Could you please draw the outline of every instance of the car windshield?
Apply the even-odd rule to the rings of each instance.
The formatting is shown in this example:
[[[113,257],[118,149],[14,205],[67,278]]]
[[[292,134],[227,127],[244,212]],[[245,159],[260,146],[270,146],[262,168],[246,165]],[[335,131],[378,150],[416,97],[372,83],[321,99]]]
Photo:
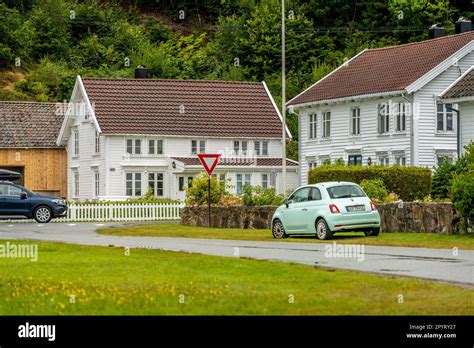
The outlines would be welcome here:
[[[363,192],[361,188],[355,185],[342,185],[338,186],[334,186],[326,189],[328,190],[329,196],[333,199],[347,198],[358,197],[364,197],[366,196],[364,192]]]

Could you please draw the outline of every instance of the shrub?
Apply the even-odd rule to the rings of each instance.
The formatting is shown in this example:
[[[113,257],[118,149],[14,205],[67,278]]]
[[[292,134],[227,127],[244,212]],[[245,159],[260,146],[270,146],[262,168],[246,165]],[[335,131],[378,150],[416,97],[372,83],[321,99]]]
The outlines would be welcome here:
[[[259,186],[244,186],[243,191],[242,200],[244,205],[249,206],[274,205],[279,205],[283,204],[284,196],[283,194],[276,195],[275,188],[270,188],[264,189]]]
[[[191,187],[186,190],[186,205],[190,206],[203,205],[208,205],[208,176],[204,173],[197,177],[193,179],[193,183]],[[213,177],[211,180],[211,204],[216,205],[220,202],[222,198],[228,196],[229,194],[227,190],[228,185],[220,183],[218,179]]]
[[[383,198],[383,203],[390,203],[399,202],[400,200],[400,198],[396,193],[392,192]]]
[[[68,205],[104,205],[133,204],[144,204],[149,203],[164,204],[177,203],[181,203],[181,200],[176,200],[165,198],[155,198],[157,197],[148,198],[142,197],[144,198],[132,198],[125,200],[120,201],[114,200],[107,200],[99,201],[95,200],[73,201],[68,201]]]
[[[369,180],[378,179],[382,180],[388,192],[393,192],[400,196],[403,201],[412,201],[416,199],[421,199],[429,194],[431,190],[431,172],[428,168],[408,167],[396,166],[392,167],[376,166],[367,166],[369,167],[357,166],[323,165],[310,171],[308,181],[310,184],[329,181],[348,181],[360,184],[365,179]]]
[[[474,219],[474,170],[465,174],[460,174],[453,177],[451,190],[452,194],[452,201],[454,205],[464,218],[473,221]]]
[[[383,202],[386,196],[388,196],[388,192],[385,186],[383,181],[380,179],[375,179],[369,180],[365,179],[361,181],[360,185],[362,189],[363,189],[370,199],[378,203],[379,203]]]
[[[433,176],[431,195],[434,199],[444,199],[449,197],[452,180],[455,175],[467,173],[469,170],[474,168],[474,142],[472,142],[465,146],[465,153],[453,164],[445,161],[440,165],[437,168]]]

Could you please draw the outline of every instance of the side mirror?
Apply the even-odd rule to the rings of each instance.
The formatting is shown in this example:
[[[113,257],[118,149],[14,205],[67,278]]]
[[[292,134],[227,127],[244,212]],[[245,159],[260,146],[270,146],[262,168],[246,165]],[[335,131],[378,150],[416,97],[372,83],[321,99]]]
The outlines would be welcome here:
[[[287,198],[284,199],[284,203],[286,206],[286,208],[288,208],[290,203],[291,203],[291,200]]]
[[[21,192],[20,195],[21,200],[22,199],[26,199],[28,197],[26,192]]]

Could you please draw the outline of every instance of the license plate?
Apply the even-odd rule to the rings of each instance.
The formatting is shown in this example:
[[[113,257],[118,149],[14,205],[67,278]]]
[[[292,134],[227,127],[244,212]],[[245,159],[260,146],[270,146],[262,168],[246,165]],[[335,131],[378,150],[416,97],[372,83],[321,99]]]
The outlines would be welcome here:
[[[347,206],[346,208],[348,212],[363,211],[365,211],[365,206],[363,205],[359,205],[355,206]]]

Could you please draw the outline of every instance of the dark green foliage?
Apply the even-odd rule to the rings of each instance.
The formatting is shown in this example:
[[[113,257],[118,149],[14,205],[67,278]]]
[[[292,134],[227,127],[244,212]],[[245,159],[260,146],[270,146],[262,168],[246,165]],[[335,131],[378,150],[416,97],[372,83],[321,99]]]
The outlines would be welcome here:
[[[370,199],[378,203],[382,203],[385,198],[388,194],[388,192],[383,181],[380,179],[373,179],[369,180],[365,179],[361,181],[360,185],[361,187]]]
[[[465,218],[467,218],[474,222],[474,170],[464,174],[455,175],[452,181],[451,191],[452,193],[452,201],[456,208],[461,214]]]
[[[279,205],[283,204],[284,196],[283,194],[277,195],[274,187],[265,189],[259,186],[247,186],[249,185],[243,187],[242,203],[246,206],[251,206],[274,205]]]
[[[309,172],[308,183],[314,183],[332,181],[345,181],[354,182],[359,184],[365,179],[369,180],[378,179],[382,180],[388,192],[393,192],[400,196],[403,201],[412,201],[417,199],[421,199],[429,194],[431,189],[431,171],[425,168],[393,166],[395,167],[372,166],[368,167],[358,166],[323,165],[314,169]]]

